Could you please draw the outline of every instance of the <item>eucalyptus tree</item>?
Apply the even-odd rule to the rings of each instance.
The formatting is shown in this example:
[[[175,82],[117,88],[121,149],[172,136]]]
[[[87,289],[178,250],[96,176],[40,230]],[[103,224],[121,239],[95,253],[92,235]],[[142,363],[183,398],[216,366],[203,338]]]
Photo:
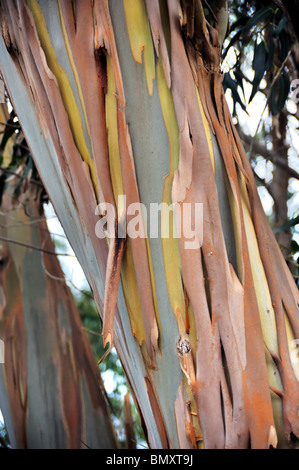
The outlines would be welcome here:
[[[91,287],[103,324],[103,344],[115,345],[145,427],[147,439],[151,448],[263,448],[289,445],[299,437],[299,401],[297,343],[299,336],[298,292],[263,211],[248,158],[235,128],[224,96],[220,63],[222,45],[228,29],[229,12],[227,1],[202,2],[198,0],[103,0],[1,1],[0,67],[41,178]],[[151,236],[151,213],[161,204],[158,236]]]

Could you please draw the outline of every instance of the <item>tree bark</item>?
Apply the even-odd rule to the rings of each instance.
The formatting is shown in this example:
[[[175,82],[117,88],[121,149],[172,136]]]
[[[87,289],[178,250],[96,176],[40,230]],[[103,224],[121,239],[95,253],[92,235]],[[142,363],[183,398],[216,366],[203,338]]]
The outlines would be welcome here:
[[[270,187],[274,197],[274,205],[275,223],[276,227],[282,226],[288,219],[288,211],[287,202],[288,198],[289,178],[288,171],[281,168],[275,168],[273,172],[273,178]],[[286,142],[286,136],[287,116],[282,111],[277,115],[272,118],[273,123],[272,138],[274,152],[280,154],[281,158],[285,160],[286,166],[288,161],[288,146]],[[287,260],[291,253],[291,232],[289,228],[288,230],[277,232],[276,238],[279,245],[286,260]]]
[[[104,341],[115,344],[146,428],[148,442],[152,448],[235,448],[285,446],[291,435],[299,437],[299,407],[298,366],[291,349],[292,341],[299,336],[298,292],[279,250],[262,208],[248,160],[232,122],[223,93],[218,29],[206,22],[201,1],[118,0],[89,2],[19,0],[16,4],[1,0],[2,36],[0,40],[0,67],[42,179],[71,244],[85,272],[100,312],[104,303]],[[108,225],[124,230],[123,217],[127,213],[127,228],[137,222],[128,210],[141,201],[150,215],[151,204],[176,203],[178,209],[192,206],[191,228],[198,227],[194,210],[198,202],[203,204],[203,238],[198,230],[193,240],[185,233],[186,225],[177,212],[173,214],[162,209],[159,236],[143,238],[127,236],[124,250],[121,242],[99,238],[96,227],[103,222],[104,208],[97,209],[98,203],[110,203],[118,215],[105,214]],[[174,220],[179,239],[173,231],[164,238],[166,224]],[[188,248],[190,240],[198,244],[196,249]],[[119,198],[126,195],[125,203]]]
[[[4,341],[5,351],[5,363],[1,364],[0,387],[0,407],[3,414],[12,448],[56,449],[61,448],[118,448],[118,443],[112,423],[101,376],[89,343],[82,328],[81,320],[72,295],[66,284],[47,226],[40,199],[41,188],[29,184],[29,190],[17,197],[14,192],[18,178],[13,177],[3,197],[1,209],[0,249],[1,263],[0,285],[1,293],[0,337]],[[24,243],[27,247],[14,244],[13,241]],[[12,242],[1,241],[2,237]]]

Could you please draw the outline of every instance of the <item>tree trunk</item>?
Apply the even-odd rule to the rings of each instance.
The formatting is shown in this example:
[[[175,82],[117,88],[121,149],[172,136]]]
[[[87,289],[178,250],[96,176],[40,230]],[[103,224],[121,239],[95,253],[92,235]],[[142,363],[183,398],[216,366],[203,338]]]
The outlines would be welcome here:
[[[291,436],[299,437],[299,367],[292,346],[299,333],[298,293],[263,212],[247,157],[233,125],[223,93],[220,66],[220,51],[227,24],[227,2],[216,2],[217,29],[208,24],[200,1],[116,0],[107,1],[33,0],[12,2],[1,0],[2,36],[0,43],[0,65],[11,97],[44,184],[72,246],[86,274],[100,312],[104,303],[103,326],[104,343],[115,344],[146,428],[149,445],[153,448],[263,448],[286,445]],[[142,230],[144,215],[134,213],[141,201],[147,210],[148,238],[135,237],[131,229]],[[166,203],[162,209],[157,237],[152,232],[153,203]],[[100,229],[106,220],[109,228],[117,226],[116,239],[110,231],[104,238]],[[200,212],[196,212],[196,203],[203,204],[202,226]],[[173,214],[165,209],[172,203],[177,205]],[[192,207],[189,219],[180,216]],[[99,203],[109,203],[107,214]],[[169,237],[163,237],[170,221]],[[126,241],[121,237],[126,229]]]
[[[271,194],[273,194],[274,204],[274,210],[275,218],[274,222],[276,227],[282,226],[288,219],[288,209],[287,205],[289,184],[289,175],[287,171],[282,168],[275,167],[273,173],[273,178],[270,186]],[[285,160],[286,166],[288,161],[288,146],[286,142],[286,138],[287,116],[283,111],[272,117],[273,126],[272,133],[272,142],[274,151],[280,155]],[[277,241],[286,260],[291,256],[291,230],[289,229],[277,232],[276,237]]]
[[[71,293],[65,282],[46,223],[40,200],[40,187],[31,185],[25,194],[15,193],[16,185],[21,180],[13,176],[3,197],[1,209],[0,253],[1,265],[0,283],[1,295],[0,336],[4,343],[4,357],[5,361],[0,370],[0,407],[4,417],[10,441],[13,448],[117,448],[118,444],[109,413],[103,383],[91,348],[82,328],[81,320]]]

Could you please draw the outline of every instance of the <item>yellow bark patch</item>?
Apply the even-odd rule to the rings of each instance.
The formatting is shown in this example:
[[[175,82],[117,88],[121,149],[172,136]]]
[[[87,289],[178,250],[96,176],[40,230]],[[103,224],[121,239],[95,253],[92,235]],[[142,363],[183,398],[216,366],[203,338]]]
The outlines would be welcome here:
[[[286,330],[288,342],[289,352],[292,365],[295,375],[298,381],[299,381],[299,368],[298,353],[295,351],[298,350],[298,338],[296,338],[288,317],[286,313],[285,314],[285,318]]]
[[[254,284],[262,326],[264,340],[269,348],[278,354],[278,347],[276,327],[275,316],[270,294],[267,280],[262,262],[260,256],[258,244],[255,231],[252,220],[247,191],[243,174],[240,177],[240,184],[242,207],[250,261]]]
[[[74,138],[74,140],[83,160],[89,165],[93,183],[96,190],[97,197],[99,194],[96,173],[94,162],[89,152],[84,136],[80,112],[78,107],[67,75],[65,71],[61,66],[58,60],[48,32],[46,22],[41,8],[37,0],[28,0],[28,5],[32,13],[41,45],[46,57],[47,63],[50,69],[56,78],[68,117],[69,117],[70,125]]]
[[[145,6],[143,0],[123,0],[125,14],[127,27],[132,53],[135,61],[141,64],[143,61],[142,56],[143,54],[148,90],[150,95],[152,96],[153,90],[153,81],[155,78],[155,61],[153,44]]]
[[[58,4],[61,24],[62,27],[62,31],[67,52],[70,63],[74,76],[75,81],[78,91],[80,101],[88,134],[90,135],[88,123],[86,110],[85,107],[83,95],[79,78],[73,57],[71,47],[68,38],[66,30],[62,13],[61,8],[61,4],[60,0],[58,0]]]
[[[166,283],[170,302],[173,311],[177,317],[181,336],[186,332],[181,323],[178,312],[185,312],[185,302],[181,274],[181,262],[178,242],[175,231],[174,222],[174,215],[172,210],[166,210],[172,203],[172,195],[171,195],[174,173],[178,167],[179,157],[179,133],[174,105],[171,90],[168,89],[163,69],[161,57],[159,57],[157,65],[157,79],[161,108],[168,136],[170,152],[169,171],[169,175],[165,178],[163,196],[163,203],[161,213],[161,232],[165,274]],[[170,233],[165,233],[168,228]]]
[[[117,115],[117,106],[116,87],[110,55],[107,55],[107,91],[105,99],[106,121],[107,134],[108,138],[109,160],[110,172],[114,197],[119,213],[122,213],[122,208],[118,208],[118,196],[124,194],[119,149]]]
[[[144,326],[142,317],[142,313],[140,299],[138,290],[137,283],[132,254],[132,250],[130,244],[130,240],[128,237],[127,244],[122,261],[121,276],[121,280],[126,304],[131,325],[132,333],[136,338],[140,346],[146,340]]]

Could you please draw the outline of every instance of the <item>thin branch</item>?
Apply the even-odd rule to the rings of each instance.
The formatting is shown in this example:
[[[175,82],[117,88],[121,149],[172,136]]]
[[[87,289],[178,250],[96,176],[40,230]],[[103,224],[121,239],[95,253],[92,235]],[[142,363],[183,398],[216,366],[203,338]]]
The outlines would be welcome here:
[[[105,362],[105,360],[111,352],[113,348],[113,345],[109,345],[109,348],[107,350],[98,361],[97,364],[100,365],[104,360]]]
[[[259,181],[262,186],[267,190],[269,194],[272,198],[275,203],[275,198],[271,189],[271,185],[266,182],[265,179],[261,178],[256,172],[257,171],[253,170],[255,178]]]
[[[51,255],[58,256],[62,256],[75,257],[74,255],[67,253],[57,253],[54,251],[52,251],[35,246],[16,240],[1,236],[0,235],[0,240],[10,243],[16,244],[24,247],[28,248],[45,253]]]
[[[95,336],[102,338],[102,335],[99,333],[93,331],[87,328],[83,327],[82,328],[83,330],[88,333]]]
[[[210,13],[213,17],[215,21],[216,22],[217,22],[217,18],[213,10],[207,1],[208,0],[204,0],[205,6],[206,6]]]
[[[20,125],[18,124],[14,124],[6,122],[0,121],[0,125],[2,125],[17,129],[20,129]]]
[[[87,449],[91,449],[92,448],[88,446],[85,442],[80,439],[81,442]]]
[[[295,169],[291,168],[281,156],[277,153],[273,151],[269,151],[264,145],[257,141],[255,137],[250,136],[244,133],[240,126],[237,126],[238,133],[242,141],[250,145],[251,153],[253,152],[264,157],[265,159],[270,161],[277,166],[282,168],[289,173],[289,177],[299,180],[299,173]]]
[[[31,225],[37,224],[45,222],[45,221],[44,217],[43,219],[39,219],[31,221],[13,224],[0,224],[0,228],[5,229],[7,229],[26,226]],[[65,235],[57,233],[51,231],[50,233],[52,237],[60,237],[64,239],[65,240],[67,240],[67,237]],[[49,232],[49,229],[47,228],[39,227],[38,229],[45,232]],[[7,216],[7,214],[5,214],[0,211],[0,215],[4,215]]]
[[[62,238],[67,241],[68,241],[67,237],[65,235],[57,233],[50,231],[51,236],[55,237],[53,238],[58,237]],[[40,228],[40,230],[48,231],[48,229],[44,228]]]
[[[25,222],[13,224],[4,224],[0,225],[0,228],[8,228],[26,225],[24,226],[36,224],[49,220],[50,219],[58,218],[57,217],[56,215],[53,215],[46,218],[44,217],[39,218]],[[1,215],[9,219],[14,221],[18,221],[19,219],[6,212],[0,211],[0,215]]]
[[[25,177],[24,176],[17,173],[11,170],[9,170],[5,168],[1,168],[0,171],[4,173],[12,175],[20,179],[28,181],[29,183],[37,185],[43,188],[44,188],[43,184],[40,182],[36,180],[32,179],[29,180]]]
[[[79,292],[83,295],[90,299],[94,301],[94,297],[88,292],[79,288],[74,284],[72,280],[69,281],[72,286]]]
[[[44,222],[44,219],[41,219],[33,221],[19,223],[13,224],[0,224],[0,228],[4,228],[2,229],[9,228],[21,227],[26,226],[36,224]],[[5,215],[6,216],[7,214],[0,212],[1,215]],[[41,230],[42,230],[42,228],[38,228]]]
[[[52,274],[46,269],[45,265],[44,260],[42,260],[42,264],[44,271],[46,275],[47,276],[52,279],[56,281],[62,282],[65,283],[66,281],[65,277],[59,277]]]

